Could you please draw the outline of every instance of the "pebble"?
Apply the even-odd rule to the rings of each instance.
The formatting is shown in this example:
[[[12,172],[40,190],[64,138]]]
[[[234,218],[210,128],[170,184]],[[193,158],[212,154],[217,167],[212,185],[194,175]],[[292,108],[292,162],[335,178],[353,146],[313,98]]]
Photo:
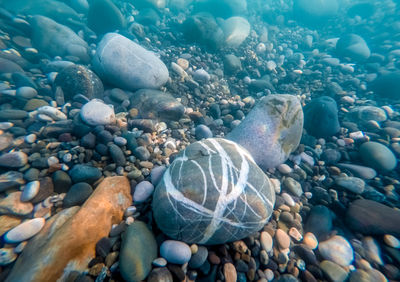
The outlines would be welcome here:
[[[32,181],[27,184],[26,185],[21,195],[21,201],[23,202],[27,202],[31,200],[38,194],[40,187],[40,182],[38,181]]]
[[[0,156],[0,167],[13,168],[19,168],[25,166],[28,162],[28,157],[26,153],[19,151],[14,152],[6,153]]]
[[[335,165],[342,169],[347,169],[353,173],[355,175],[364,179],[370,180],[368,179],[373,179],[377,174],[375,170],[371,168],[359,165],[339,163]]]
[[[209,127],[205,125],[201,124],[195,128],[195,132],[196,140],[206,139],[208,138],[212,138],[213,136],[213,134]]]
[[[27,86],[22,86],[24,87],[19,87],[16,92],[16,96],[21,98],[28,99],[34,98],[38,94],[36,90],[34,88]]]
[[[114,139],[114,143],[119,146],[125,146],[127,143],[127,139],[124,138],[120,136],[116,136]]]
[[[351,264],[354,258],[354,254],[353,249],[349,243],[343,236],[335,235],[327,240],[319,243],[318,249],[322,257],[327,260],[334,262],[339,265],[343,266],[347,266]]]
[[[375,142],[369,141],[371,142],[366,142],[361,145],[359,149],[360,155],[363,160],[365,164],[379,171],[384,171],[384,172],[393,170],[397,164],[397,160],[395,156],[391,150],[383,144]]]
[[[155,261],[154,259],[152,263],[154,266],[161,267],[165,267],[167,265],[167,261],[164,258],[160,257],[158,258],[156,258]]]
[[[285,175],[288,174],[289,174],[293,171],[291,167],[286,164],[280,164],[277,168],[279,171],[280,172]]]
[[[348,274],[342,267],[335,263],[328,260],[325,260],[320,263],[320,267],[329,280],[333,282],[343,282],[347,279]]]
[[[298,242],[300,242],[303,238],[303,237],[299,231],[294,227],[291,227],[289,230],[289,235]]]
[[[37,138],[38,137],[34,134],[30,134],[24,137],[26,138],[24,139],[26,143],[31,144],[35,142]]]
[[[154,185],[148,181],[143,181],[136,185],[135,190],[133,196],[133,201],[136,203],[141,203],[145,202],[153,193],[154,191]]]
[[[29,239],[39,233],[40,231],[43,227],[45,223],[45,219],[43,218],[33,218],[35,219],[28,220],[15,227],[9,231],[5,234],[4,239],[7,243],[11,243],[12,244],[21,242]]]
[[[363,248],[365,252],[367,258],[369,262],[373,262],[379,265],[384,265],[384,263],[381,257],[381,253],[380,248],[377,242],[378,241],[375,241],[373,237],[368,236],[363,238],[362,243]]]
[[[71,186],[63,200],[63,206],[67,208],[68,207],[70,207],[78,205],[78,206],[83,204],[89,197],[92,193],[93,192],[93,188],[87,183],[83,182],[79,182]]]
[[[268,232],[264,231],[262,233],[261,231],[260,241],[262,249],[266,251],[266,252],[270,252],[272,250],[273,246],[273,240],[271,236]]]
[[[383,238],[385,243],[386,244],[391,247],[394,248],[399,249],[400,247],[400,240],[397,238],[389,234],[385,234]]]
[[[303,194],[303,190],[302,189],[301,184],[294,179],[290,177],[286,177],[283,183],[285,186],[289,191],[290,192],[296,196],[299,197]]]
[[[210,79],[210,75],[203,69],[197,69],[193,74],[194,81],[195,80],[203,83],[207,83]]]
[[[318,241],[314,234],[310,232],[307,232],[304,236],[303,243],[305,244],[313,250],[317,248],[318,246]]]
[[[9,264],[16,260],[18,256],[17,255],[14,251],[13,248],[0,248],[0,266],[4,266]]]
[[[166,240],[161,244],[160,248],[160,252],[161,256],[165,258],[168,262],[175,264],[179,264],[181,265],[186,263],[190,261],[191,255],[191,251],[189,246],[185,243],[180,241],[170,240]]]
[[[295,206],[295,202],[292,197],[288,194],[284,192],[284,193],[281,194],[282,198],[286,201],[285,202],[288,206],[293,207]]]
[[[229,263],[225,263],[223,268],[223,272],[225,279],[226,282],[236,282],[237,280],[237,274],[235,266],[231,263],[227,262]]]
[[[44,115],[50,117],[53,121],[66,120],[67,118],[67,116],[62,112],[56,108],[49,106],[42,106],[37,109],[37,113],[40,115]]]
[[[110,144],[108,148],[109,148],[109,152],[111,156],[112,159],[117,166],[124,166],[126,163],[126,159],[124,154],[120,147],[114,144]]]
[[[93,99],[87,103],[81,108],[80,115],[83,121],[92,126],[102,125],[106,125],[111,124],[115,122],[115,115],[113,107],[105,104],[101,100],[97,99]]]
[[[335,183],[339,186],[344,188],[356,194],[361,194],[364,192],[365,184],[364,180],[363,180],[360,178],[355,177],[351,177],[341,176],[342,177],[338,177],[335,179]]]
[[[164,166],[155,166],[151,171],[150,175],[151,181],[154,186],[158,186],[157,185],[161,180],[165,171],[166,171],[166,167]]]
[[[189,267],[193,269],[196,269],[200,267],[206,262],[208,255],[208,250],[207,248],[203,246],[199,246],[197,252],[196,252],[193,254],[192,255],[189,262]]]
[[[291,242],[290,238],[286,232],[281,229],[277,229],[275,234],[275,238],[281,250],[282,250],[286,249],[290,247],[290,242]]]

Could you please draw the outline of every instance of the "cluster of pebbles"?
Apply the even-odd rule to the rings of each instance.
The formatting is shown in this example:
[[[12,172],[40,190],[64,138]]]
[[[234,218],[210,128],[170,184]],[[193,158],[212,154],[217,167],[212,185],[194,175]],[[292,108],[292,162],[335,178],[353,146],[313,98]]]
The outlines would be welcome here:
[[[377,34],[380,28],[390,30],[387,23],[375,29],[365,28],[364,37],[369,36],[369,47],[373,52],[369,63],[352,64],[352,60],[339,60],[333,50],[331,39],[341,34],[367,26],[376,26],[392,6],[387,6],[368,19],[340,16],[333,25],[316,30],[303,27],[279,14],[279,9],[267,9],[264,15],[250,13],[248,19],[252,29],[246,40],[238,47],[209,52],[204,46],[187,43],[175,25],[190,14],[181,11],[177,16],[166,8],[157,10],[162,16],[157,26],[132,22],[128,30],[141,46],[157,52],[169,71],[168,81],[160,88],[174,97],[174,102],[160,98],[149,107],[136,101],[132,92],[114,87],[112,83],[99,80],[82,58],[51,56],[34,48],[26,31],[30,25],[25,16],[15,16],[2,9],[0,15],[0,161],[0,280],[15,281],[17,272],[23,272],[27,265],[18,264],[19,255],[23,258],[24,249],[41,232],[48,221],[72,207],[81,205],[83,209],[104,180],[119,176],[128,177],[132,199],[120,217],[95,245],[95,250],[85,273],[73,272],[65,278],[69,281],[120,281],[124,280],[173,281],[395,281],[400,279],[400,225],[399,172],[396,161],[400,153],[400,114],[398,104],[380,97],[367,86],[382,69],[397,70],[399,52],[397,38],[384,33]],[[191,144],[204,138],[223,137],[237,127],[261,98],[272,93],[285,93],[297,96],[304,107],[306,123],[300,145],[284,164],[264,171],[273,184],[276,196],[274,210],[268,223],[258,232],[238,241],[217,245],[188,244],[168,238],[159,230],[153,219],[152,208],[152,195],[164,173],[177,154]],[[338,110],[334,111],[327,100],[325,109],[312,108],[311,103],[321,96],[332,97]],[[137,15],[138,11],[130,5],[119,3],[122,12]],[[319,119],[324,121],[325,132],[313,133]],[[96,36],[89,32],[88,42],[93,51]],[[316,119],[307,122],[306,104]],[[74,23],[86,32],[85,21]],[[388,13],[394,18],[398,11]],[[161,115],[168,112],[168,120]]]

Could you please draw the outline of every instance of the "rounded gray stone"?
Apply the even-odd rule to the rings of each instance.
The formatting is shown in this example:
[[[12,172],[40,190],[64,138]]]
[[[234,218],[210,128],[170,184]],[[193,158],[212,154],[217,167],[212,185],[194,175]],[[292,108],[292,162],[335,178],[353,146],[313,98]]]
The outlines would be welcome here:
[[[178,264],[183,264],[189,261],[191,257],[191,249],[186,243],[178,241],[172,240],[166,240],[161,244],[160,248],[160,252],[161,256],[165,258],[169,263]]]

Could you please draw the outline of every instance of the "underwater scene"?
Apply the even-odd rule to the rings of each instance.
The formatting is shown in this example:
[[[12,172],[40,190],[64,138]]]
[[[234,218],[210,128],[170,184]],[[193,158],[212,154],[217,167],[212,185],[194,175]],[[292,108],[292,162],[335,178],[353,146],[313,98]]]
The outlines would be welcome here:
[[[237,282],[294,282],[298,281],[367,282],[400,281],[400,68],[400,0],[0,0],[0,281],[133,282]]]

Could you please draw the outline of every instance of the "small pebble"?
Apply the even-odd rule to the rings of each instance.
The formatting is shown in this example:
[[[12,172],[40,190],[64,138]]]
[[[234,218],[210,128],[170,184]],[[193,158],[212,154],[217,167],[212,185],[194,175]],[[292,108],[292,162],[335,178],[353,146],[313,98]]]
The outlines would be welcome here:
[[[133,201],[136,203],[142,203],[144,202],[153,194],[154,188],[153,184],[148,181],[143,181],[136,185],[135,190],[133,196]]]
[[[43,227],[45,223],[45,219],[43,218],[33,218],[35,219],[28,220],[15,227],[6,233],[5,237],[4,235],[4,240],[8,243],[18,243],[29,239],[37,234]]]
[[[281,250],[283,250],[289,248],[291,240],[287,233],[281,229],[277,229],[275,234],[275,238]]]
[[[303,242],[309,247],[312,249],[312,250],[317,248],[318,246],[318,241],[314,234],[310,232],[307,232],[304,236]]]
[[[264,231],[262,233],[261,231],[260,242],[262,247],[266,252],[270,252],[272,250],[273,246],[273,240],[271,236],[268,232]]]
[[[283,174],[289,174],[293,171],[291,167],[286,164],[282,164],[277,167],[280,173],[281,172]]]
[[[21,201],[23,202],[27,202],[31,200],[38,194],[40,187],[40,182],[38,181],[32,181],[27,184],[26,185],[21,195]]]
[[[164,267],[168,264],[167,263],[166,259],[165,259],[161,257],[157,258],[151,263],[155,266],[160,267]]]
[[[388,234],[387,234],[383,237],[385,244],[386,244],[391,247],[394,248],[399,249],[400,247],[400,240],[393,236]]]
[[[180,241],[170,240],[166,240],[161,244],[160,248],[160,252],[161,256],[165,258],[168,262],[175,264],[179,264],[181,265],[187,263],[190,259],[192,254],[191,251],[190,247],[185,243]]]

